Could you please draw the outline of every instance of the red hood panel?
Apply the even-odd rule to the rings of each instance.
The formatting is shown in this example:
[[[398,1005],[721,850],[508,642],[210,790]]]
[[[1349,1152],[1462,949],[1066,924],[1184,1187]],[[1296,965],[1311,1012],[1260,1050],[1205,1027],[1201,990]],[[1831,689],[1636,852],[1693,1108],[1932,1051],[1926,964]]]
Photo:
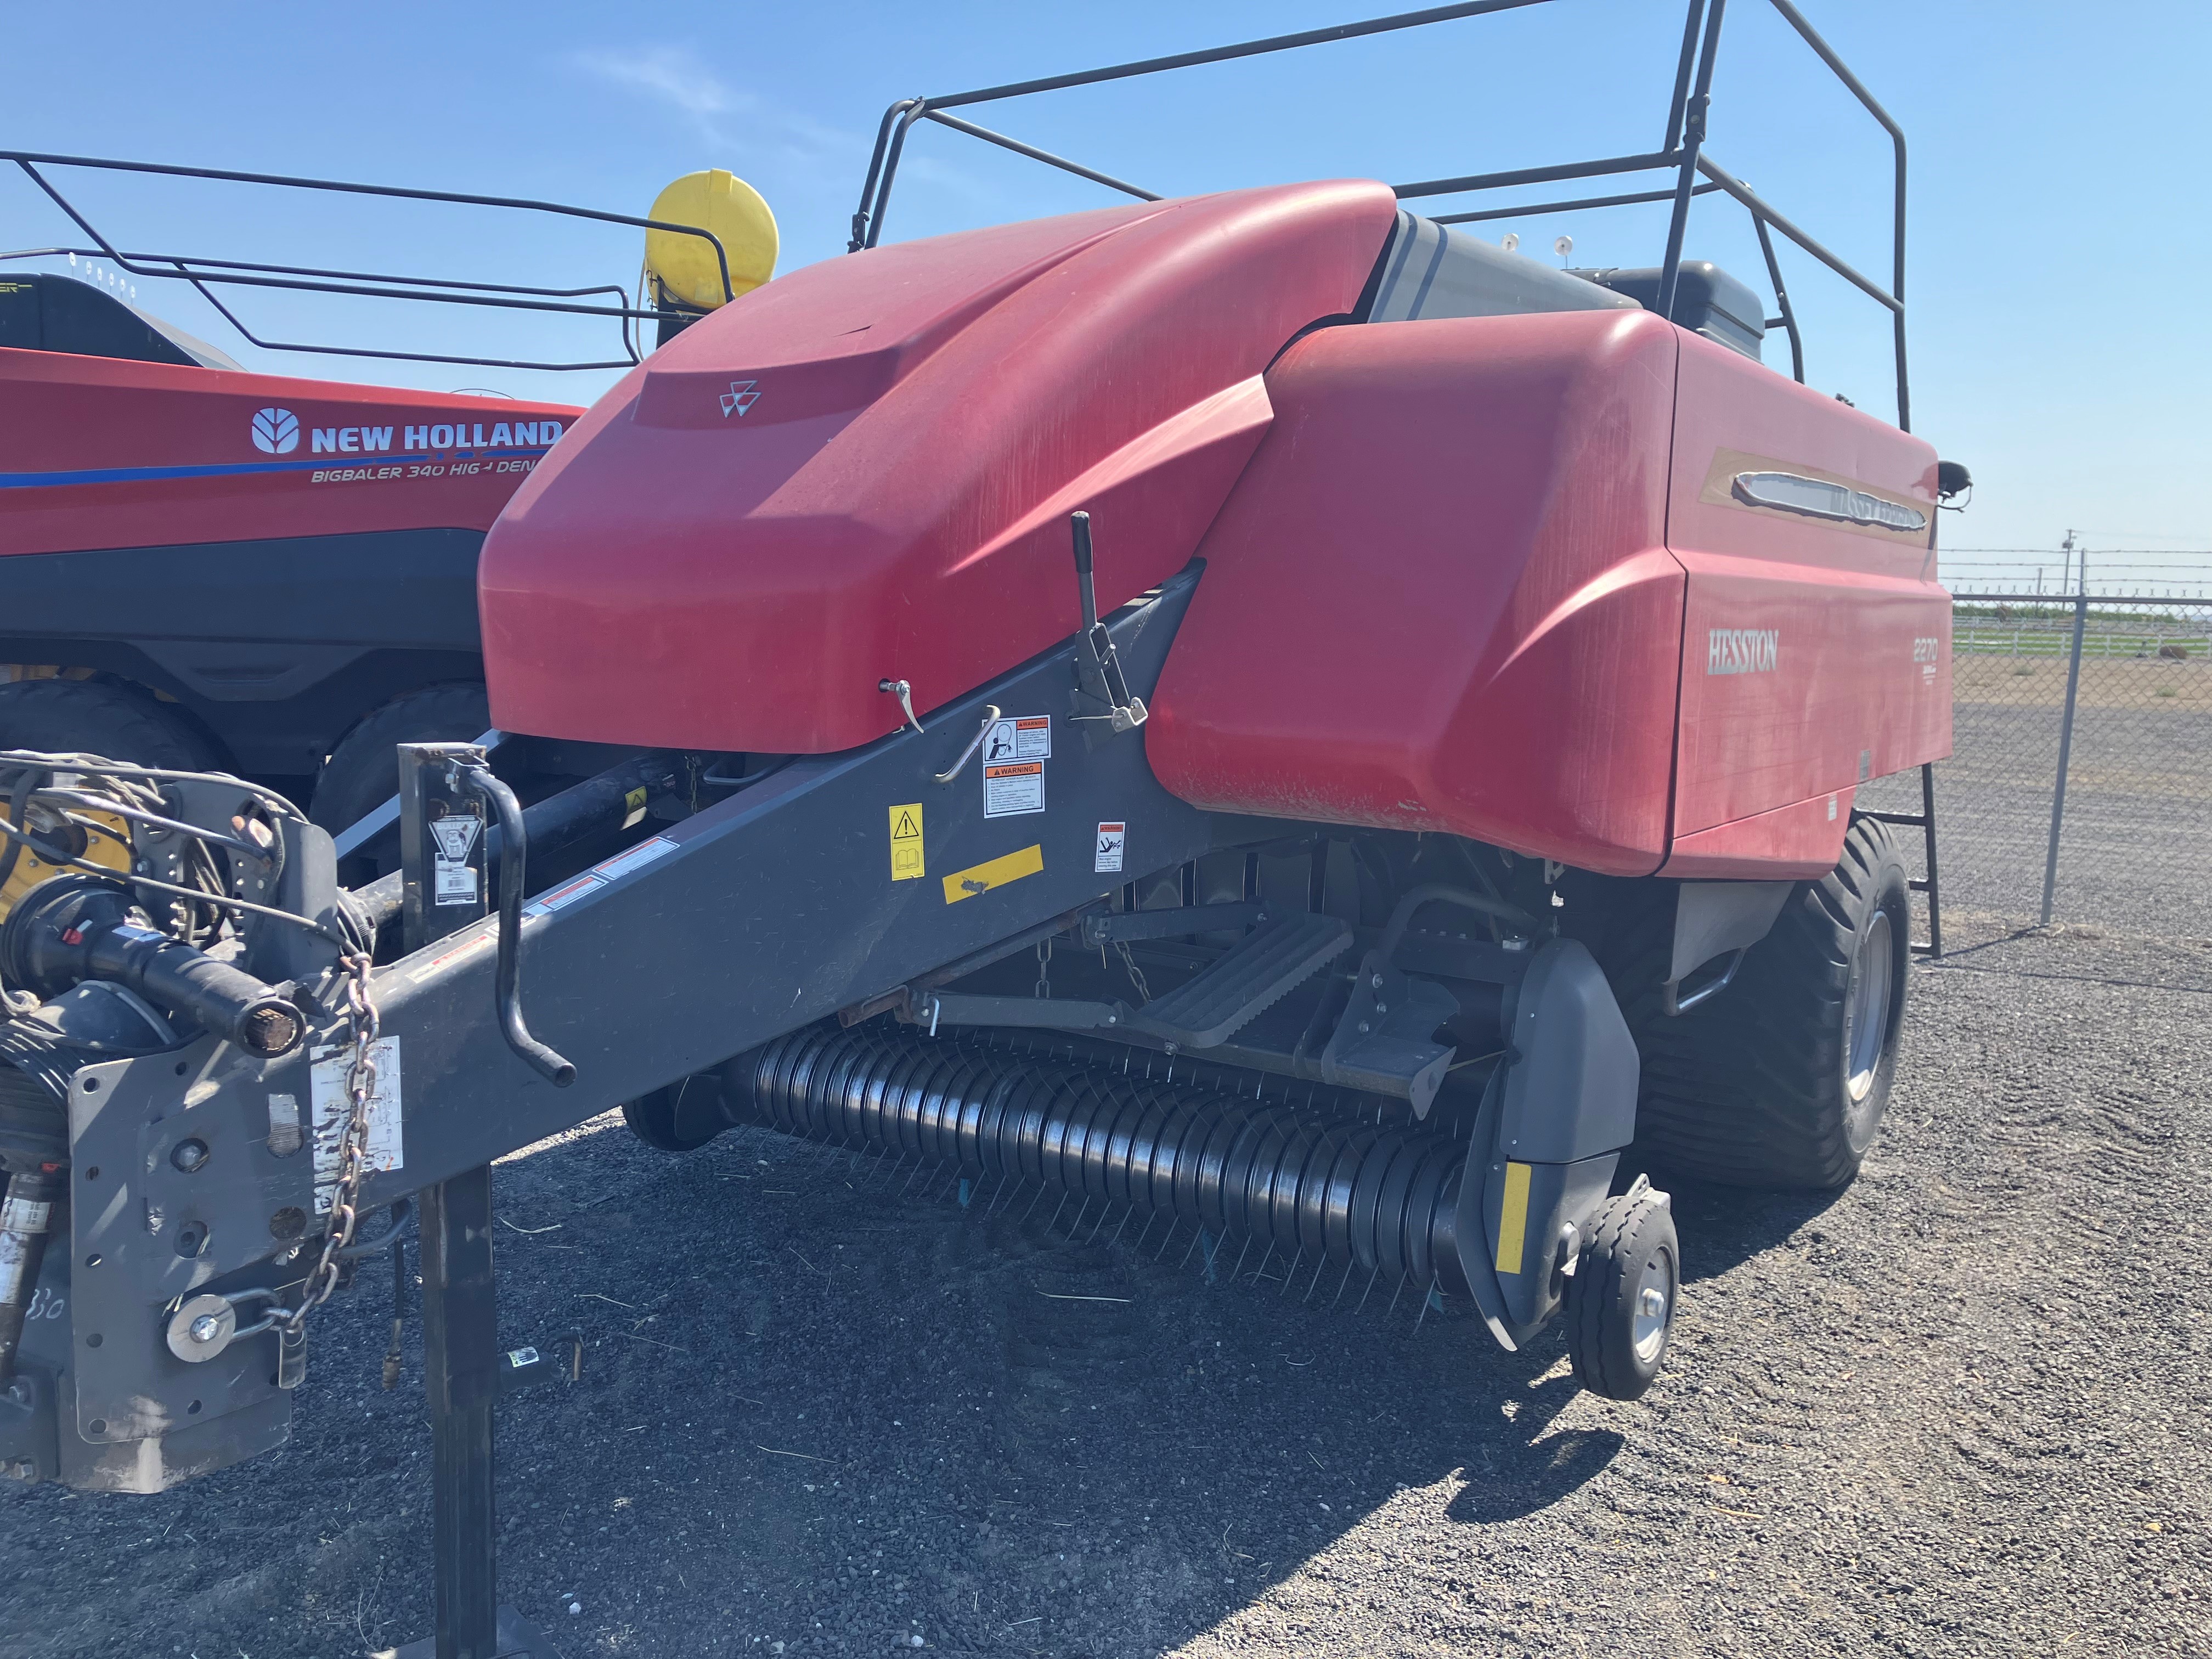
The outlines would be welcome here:
[[[1073,634],[1079,624],[1065,515],[1092,512],[1100,605],[1121,604],[1187,562],[1271,417],[1259,375],[1300,327],[1352,308],[1390,226],[1395,205],[1383,185],[1339,181],[1249,191],[963,233],[836,258],[782,277],[696,324],[599,402],[514,499],[486,541],[479,587],[494,717],[504,730],[617,743],[780,752],[833,752],[882,737],[900,720],[879,680],[908,679],[918,709],[938,707]]]

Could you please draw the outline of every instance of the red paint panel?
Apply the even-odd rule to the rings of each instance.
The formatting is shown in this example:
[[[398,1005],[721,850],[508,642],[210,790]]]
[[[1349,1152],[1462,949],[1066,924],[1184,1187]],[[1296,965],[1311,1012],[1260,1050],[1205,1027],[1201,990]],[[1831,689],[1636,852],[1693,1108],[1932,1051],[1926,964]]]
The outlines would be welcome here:
[[[419,528],[487,528],[537,462],[543,444],[514,442],[514,423],[573,425],[581,411],[571,406],[408,391],[33,350],[0,349],[0,556]],[[458,428],[434,453],[427,441],[408,451],[408,428]],[[282,411],[264,426],[264,447],[255,441],[255,417],[264,410]],[[509,428],[506,444],[494,447],[501,425]]]
[[[1684,576],[1665,547],[1667,465],[1679,331],[1643,313],[1606,312],[1376,325],[1323,330],[1298,343],[1267,376],[1276,421],[1200,550],[1208,565],[1165,671],[1146,738],[1152,766],[1170,789],[1201,806],[1335,823],[1453,832],[1611,873],[1648,873],[1665,856]]]
[[[1856,791],[1848,787],[1677,839],[1659,875],[1686,879],[1809,879],[1826,875],[1838,861]]]
[[[1844,823],[1825,818],[1826,794],[1948,754],[1951,738],[1949,599],[1936,582],[1934,532],[1936,453],[1925,443],[1697,337],[1684,336],[1669,505],[1669,545],[1689,574],[1674,827],[1677,858],[1735,856],[1747,875],[1761,860],[1825,870],[1838,857]],[[1928,527],[1917,533],[1844,525],[1746,504],[1730,486],[1738,473],[1766,467],[1849,485],[1924,514]]]
[[[900,716],[878,681],[907,678],[919,709],[939,707],[1073,634],[1079,623],[1065,514],[1079,506],[1092,512],[1101,607],[1130,599],[1186,563],[1266,428],[1267,398],[1256,379],[1298,328],[1354,305],[1395,212],[1385,186],[1354,181],[1286,186],[1075,216],[881,248],[793,271],[698,323],[603,398],[504,514],[485,544],[479,590],[494,717],[505,730],[631,744],[802,753],[849,749],[894,730]]]

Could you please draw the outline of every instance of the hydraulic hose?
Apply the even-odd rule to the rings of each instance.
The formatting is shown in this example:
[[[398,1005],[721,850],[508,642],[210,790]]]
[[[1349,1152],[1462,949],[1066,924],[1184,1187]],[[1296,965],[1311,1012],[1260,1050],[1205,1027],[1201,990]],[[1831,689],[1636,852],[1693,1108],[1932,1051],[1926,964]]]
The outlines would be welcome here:
[[[50,1164],[34,1169],[18,1169],[6,1178],[6,1198],[0,1201],[0,1390],[15,1378],[17,1352],[28,1305],[38,1279],[51,1226],[54,1203],[61,1195],[65,1182],[58,1166]]]
[[[669,751],[653,751],[628,761],[526,808],[520,816],[532,848],[543,858],[621,823],[631,809],[629,798],[640,787],[653,791],[672,787],[683,774],[680,757]],[[403,904],[403,873],[396,870],[354,891],[373,924],[380,928],[399,916]],[[486,859],[497,863],[506,838],[504,830],[496,827],[487,834]]]

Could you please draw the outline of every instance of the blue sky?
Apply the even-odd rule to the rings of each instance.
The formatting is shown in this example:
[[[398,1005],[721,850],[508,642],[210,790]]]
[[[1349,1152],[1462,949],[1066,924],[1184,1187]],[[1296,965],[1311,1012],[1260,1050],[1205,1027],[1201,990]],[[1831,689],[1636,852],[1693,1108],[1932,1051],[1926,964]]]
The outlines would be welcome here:
[[[782,270],[841,253],[878,117],[895,96],[940,93],[1371,15],[1352,0],[1231,3],[795,5],[389,4],[372,9],[222,3],[189,8],[112,0],[94,10],[20,9],[0,69],[0,132],[12,147],[538,197],[641,214],[661,183],[697,166],[728,166],[763,191],[782,226]],[[2202,168],[2212,134],[2201,77],[2212,50],[2212,8],[2154,0],[2098,7],[1943,0],[1802,0],[1808,13],[1904,125],[1912,149],[1908,285],[1915,428],[1976,473],[1977,501],[1944,529],[1955,547],[2051,547],[2069,526],[2101,548],[2212,549],[2204,396],[2212,340],[2191,276],[2212,268]],[[1564,0],[1526,11],[991,106],[974,117],[1170,195],[1307,177],[1361,175],[1396,181],[1656,147],[1681,11],[1673,0]],[[634,279],[640,252],[631,231],[197,184],[149,185],[109,175],[55,174],[112,239],[141,249],[562,283]],[[1733,0],[1715,95],[1711,151],[1848,259],[1880,276],[1888,264],[1887,142],[1761,0]],[[914,142],[886,230],[890,240],[1103,204],[1106,191],[935,129]],[[272,337],[525,354],[605,355],[607,326],[246,292],[236,301]],[[1815,385],[1892,416],[1886,314],[1803,258],[1784,255]],[[258,353],[173,285],[141,283],[138,301],[271,371],[590,400],[611,374],[557,376]],[[1664,230],[1658,210],[1638,208],[1479,226],[1542,254],[1571,234],[1576,264],[1654,264]],[[1687,249],[1765,287],[1741,210],[1719,199],[1699,203]],[[74,239],[53,209],[16,175],[0,180],[0,242],[16,248]]]

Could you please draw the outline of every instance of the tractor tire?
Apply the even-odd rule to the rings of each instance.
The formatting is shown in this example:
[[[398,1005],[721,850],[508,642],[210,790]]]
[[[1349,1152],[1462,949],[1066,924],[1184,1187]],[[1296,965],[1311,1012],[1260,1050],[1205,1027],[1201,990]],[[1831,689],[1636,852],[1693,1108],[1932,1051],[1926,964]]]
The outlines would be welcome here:
[[[717,1080],[712,1075],[695,1075],[622,1103],[621,1109],[626,1124],[638,1138],[650,1146],[666,1152],[686,1152],[703,1147],[729,1127]]]
[[[1671,906],[1660,907],[1626,930],[1632,964],[1619,969],[1614,982],[1643,1058],[1638,1140],[1656,1162],[1690,1176],[1729,1186],[1834,1190],[1855,1178],[1887,1108],[1905,1008],[1911,927],[1906,872],[1887,826],[1869,817],[1854,817],[1836,870],[1793,893],[1766,938],[1749,951],[1731,987],[1690,1012],[1671,1018],[1662,1011],[1660,989],[1671,950]]]
[[[214,746],[183,716],[137,688],[112,681],[52,678],[0,684],[0,748],[22,748],[50,752],[84,752],[121,762],[167,769],[203,771],[215,769],[219,760]]]
[[[398,793],[395,744],[414,742],[472,742],[489,727],[486,688],[477,684],[457,683],[424,688],[398,696],[363,716],[338,740],[318,774],[308,809],[311,820],[336,836]],[[364,880],[398,866],[398,836],[395,830],[372,840],[346,874]]]
[[[1631,1401],[1645,1392],[1658,1375],[1667,1353],[1680,1290],[1680,1243],[1668,1205],[1647,1191],[1609,1199],[1598,1211],[1574,1274],[1567,1280],[1564,1325],[1573,1373],[1585,1389],[1607,1398]]]

